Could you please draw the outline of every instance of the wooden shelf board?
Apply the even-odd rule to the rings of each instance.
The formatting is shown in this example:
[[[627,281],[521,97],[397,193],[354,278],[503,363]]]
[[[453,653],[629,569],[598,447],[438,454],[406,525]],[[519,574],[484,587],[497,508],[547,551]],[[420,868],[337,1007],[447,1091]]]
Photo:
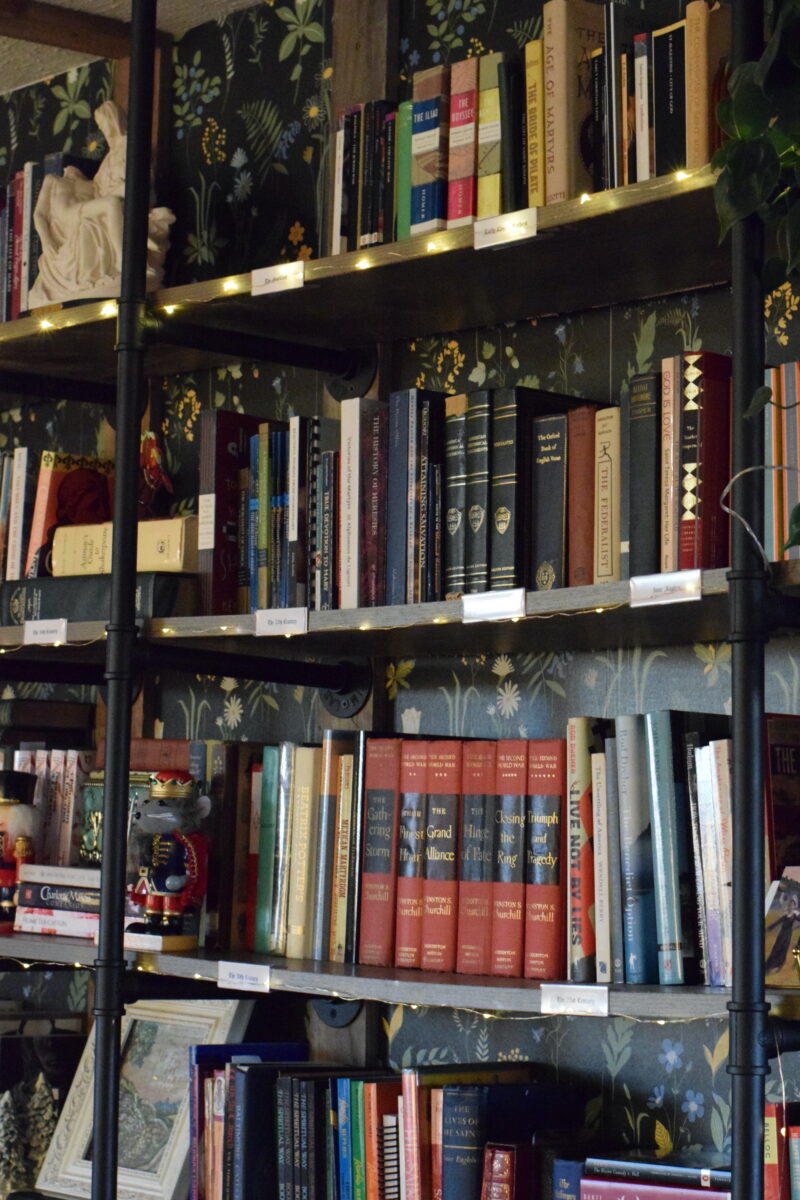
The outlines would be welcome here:
[[[202,326],[340,348],[527,319],[727,282],[730,274],[728,248],[718,245],[710,169],[704,168],[679,180],[671,176],[592,195],[585,204],[576,199],[538,210],[538,236],[526,241],[475,252],[470,228],[417,236],[384,246],[306,263],[304,287],[252,298],[249,274],[161,290],[152,296],[152,305],[168,322],[167,308]],[[46,311],[0,326],[0,368],[84,380],[89,362],[95,382],[113,382],[115,321],[104,314],[109,302],[96,301],[55,311]],[[148,349],[147,372],[156,375],[203,369],[225,360],[220,354],[161,345]]]
[[[154,645],[168,641],[178,645],[286,659],[307,656],[328,658],[413,655],[428,656],[478,652],[511,653],[562,648],[593,649],[639,645],[677,645],[724,639],[727,631],[728,571],[718,569],[702,572],[703,600],[696,602],[633,608],[628,604],[629,584],[623,583],[526,593],[526,618],[514,621],[462,623],[460,601],[315,612],[308,614],[308,633],[291,636],[256,637],[254,614],[160,618],[143,623],[143,636]],[[11,673],[13,660],[103,661],[105,621],[68,623],[69,645],[60,648],[24,645],[22,626],[0,627],[0,647],[15,651],[8,661]],[[775,581],[788,592],[800,590],[800,560],[773,566]]]
[[[177,978],[217,983],[220,960],[270,965],[270,990],[384,1003],[459,1008],[494,1014],[537,1015],[541,1010],[541,991],[536,981],[505,979],[278,959],[236,952],[220,955],[200,953],[157,953],[125,951],[126,961],[130,967]],[[640,986],[613,986],[609,990],[609,1015],[645,1019],[678,1020],[726,1016],[730,992],[723,988]],[[0,939],[0,960],[4,957],[27,962],[50,962],[91,967],[97,956],[97,947],[83,939],[16,934]],[[768,990],[766,998],[775,1013],[795,1017],[800,1016],[800,989],[782,991]]]

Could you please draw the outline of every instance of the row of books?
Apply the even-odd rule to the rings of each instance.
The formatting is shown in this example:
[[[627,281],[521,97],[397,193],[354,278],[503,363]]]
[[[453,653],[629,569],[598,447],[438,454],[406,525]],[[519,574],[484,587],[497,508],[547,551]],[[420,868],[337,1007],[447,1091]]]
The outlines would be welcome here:
[[[613,0],[545,0],[541,36],[526,43],[522,60],[504,52],[491,52],[413,73],[410,99],[396,105],[384,100],[369,100],[341,113],[336,136],[332,244],[334,253],[401,239],[407,235],[470,224],[477,219],[553,202],[707,163],[716,144],[715,102],[722,93],[730,35],[730,7],[693,0],[684,5],[667,0],[644,11]]]
[[[28,294],[38,274],[38,263],[41,247],[33,216],[44,176],[48,174],[62,175],[66,167],[76,168],[88,179],[94,177],[100,161],[62,151],[47,153],[42,161],[27,161],[4,186],[0,186],[0,320],[7,321],[27,314],[29,307]]]

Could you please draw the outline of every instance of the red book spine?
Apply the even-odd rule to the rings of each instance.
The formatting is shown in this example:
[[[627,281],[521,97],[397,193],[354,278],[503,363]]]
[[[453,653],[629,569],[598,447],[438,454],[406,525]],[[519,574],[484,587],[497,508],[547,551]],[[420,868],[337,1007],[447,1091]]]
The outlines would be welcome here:
[[[728,566],[729,521],[719,502],[730,473],[730,396],[731,360],[726,356],[710,352],[682,354],[680,465],[679,493],[680,497],[678,565],[681,570],[690,569]]]
[[[566,977],[566,740],[558,738],[530,740],[528,750],[528,767],[525,869],[525,928],[523,973],[526,978],[556,980]]]
[[[496,743],[489,740],[468,740],[463,743],[462,760],[462,805],[459,865],[456,972],[483,975],[490,973],[491,951],[492,875],[495,821],[495,804],[494,800]]]
[[[425,970],[454,971],[456,962],[458,895],[458,838],[462,767],[462,744],[457,738],[431,742],[428,754],[427,771],[427,803],[423,863],[423,905],[420,965]]]
[[[393,963],[397,880],[397,848],[398,844],[400,763],[402,741],[398,738],[369,738],[366,745],[364,831],[362,870],[361,907],[358,960],[362,965],[389,966]]]
[[[596,1179],[582,1178],[580,1182],[580,1200],[699,1200],[712,1194],[715,1200],[729,1200],[731,1193],[727,1191],[716,1191],[709,1193],[709,1188],[697,1187],[685,1187],[662,1184],[644,1184],[638,1179]]]
[[[525,818],[527,775],[527,741],[519,739],[502,739],[497,742],[495,791],[496,799],[494,865],[492,890],[491,975],[518,977],[522,975],[524,938],[524,874]]]
[[[380,1177],[382,1157],[382,1131],[384,1115],[397,1112],[397,1104],[401,1091],[400,1079],[393,1081],[385,1080],[364,1082],[363,1094],[365,1145],[365,1180],[366,1200],[379,1200],[383,1193],[382,1183]]]
[[[593,583],[594,559],[593,541],[594,521],[595,405],[583,405],[568,411],[567,417],[567,482],[568,586],[587,585]]]
[[[403,1108],[403,1144],[401,1148],[405,1171],[405,1200],[430,1200],[430,1089],[420,1086],[419,1072],[412,1068],[402,1070],[401,1085]]]
[[[399,967],[419,968],[421,955],[423,892],[423,860],[426,808],[426,786],[428,741],[403,741],[401,749],[400,776],[400,802],[394,964]]]

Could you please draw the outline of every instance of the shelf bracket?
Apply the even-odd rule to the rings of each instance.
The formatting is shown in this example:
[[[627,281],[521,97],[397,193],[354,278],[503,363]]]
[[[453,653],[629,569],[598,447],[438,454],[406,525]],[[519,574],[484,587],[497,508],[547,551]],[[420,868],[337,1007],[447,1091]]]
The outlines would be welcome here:
[[[767,1057],[772,1058],[777,1057],[784,1053],[800,1051],[800,1025],[797,1021],[774,1017],[767,1020],[764,1042],[764,1047]]]
[[[260,360],[319,371],[327,376],[326,383],[331,394],[339,400],[364,394],[372,383],[377,369],[377,352],[372,346],[345,350],[270,338],[263,335],[192,323],[175,316],[165,318],[153,314],[147,324],[146,335],[151,341],[219,353],[245,360]]]

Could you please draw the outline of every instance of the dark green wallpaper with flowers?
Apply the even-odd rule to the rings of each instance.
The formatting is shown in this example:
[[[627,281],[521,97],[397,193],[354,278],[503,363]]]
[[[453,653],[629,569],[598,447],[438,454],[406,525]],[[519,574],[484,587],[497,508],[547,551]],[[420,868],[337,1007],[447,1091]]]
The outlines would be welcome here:
[[[326,218],[324,199],[329,169],[331,111],[330,8],[323,0],[267,1],[194,29],[176,44],[172,90],[167,201],[177,213],[168,265],[170,282],[206,279],[270,262],[317,256]],[[724,1150],[730,1143],[730,1117],[724,996],[715,1018],[675,1023],[618,1019],[491,1017],[472,1010],[467,991],[462,1008],[439,1010],[400,1006],[386,1014],[391,1059],[400,1064],[531,1059],[550,1077],[581,1085],[587,1124],[620,1141],[686,1149],[697,1144]],[[376,683],[390,701],[390,723],[396,731],[521,737],[561,734],[570,713],[608,715],[665,706],[730,710],[730,649],[724,642],[683,647],[542,651],[533,625],[527,651],[513,656],[491,653],[435,660],[392,659],[392,634],[386,634],[387,672]],[[420,385],[448,392],[515,383],[533,384],[605,402],[618,400],[633,374],[682,349],[732,350],[728,290],[715,289],[601,310],[439,336],[429,329],[396,350],[390,386]],[[322,382],[311,373],[246,362],[199,375],[166,378],[153,394],[154,420],[175,485],[174,510],[192,511],[197,494],[197,417],[204,407],[234,407],[270,416],[319,410],[323,402]],[[313,740],[326,720],[315,690],[199,675],[189,678],[166,675],[158,681],[157,707],[165,736]],[[542,5],[515,0],[403,0],[397,70],[404,90],[414,70],[492,49],[518,50],[539,31]],[[105,151],[90,115],[113,86],[111,65],[99,63],[0,99],[0,178],[45,149],[69,148],[100,157]],[[23,407],[19,397],[7,397],[0,413],[0,447],[28,444],[89,451],[110,444],[101,409],[84,407],[79,422],[65,402]],[[800,712],[800,642],[784,638],[768,648],[767,707]],[[787,287],[768,298],[765,329],[771,361],[800,358],[800,297]],[[768,1080],[769,1094],[800,1098],[800,1074],[789,1055]],[[6,684],[6,695],[48,686]]]

